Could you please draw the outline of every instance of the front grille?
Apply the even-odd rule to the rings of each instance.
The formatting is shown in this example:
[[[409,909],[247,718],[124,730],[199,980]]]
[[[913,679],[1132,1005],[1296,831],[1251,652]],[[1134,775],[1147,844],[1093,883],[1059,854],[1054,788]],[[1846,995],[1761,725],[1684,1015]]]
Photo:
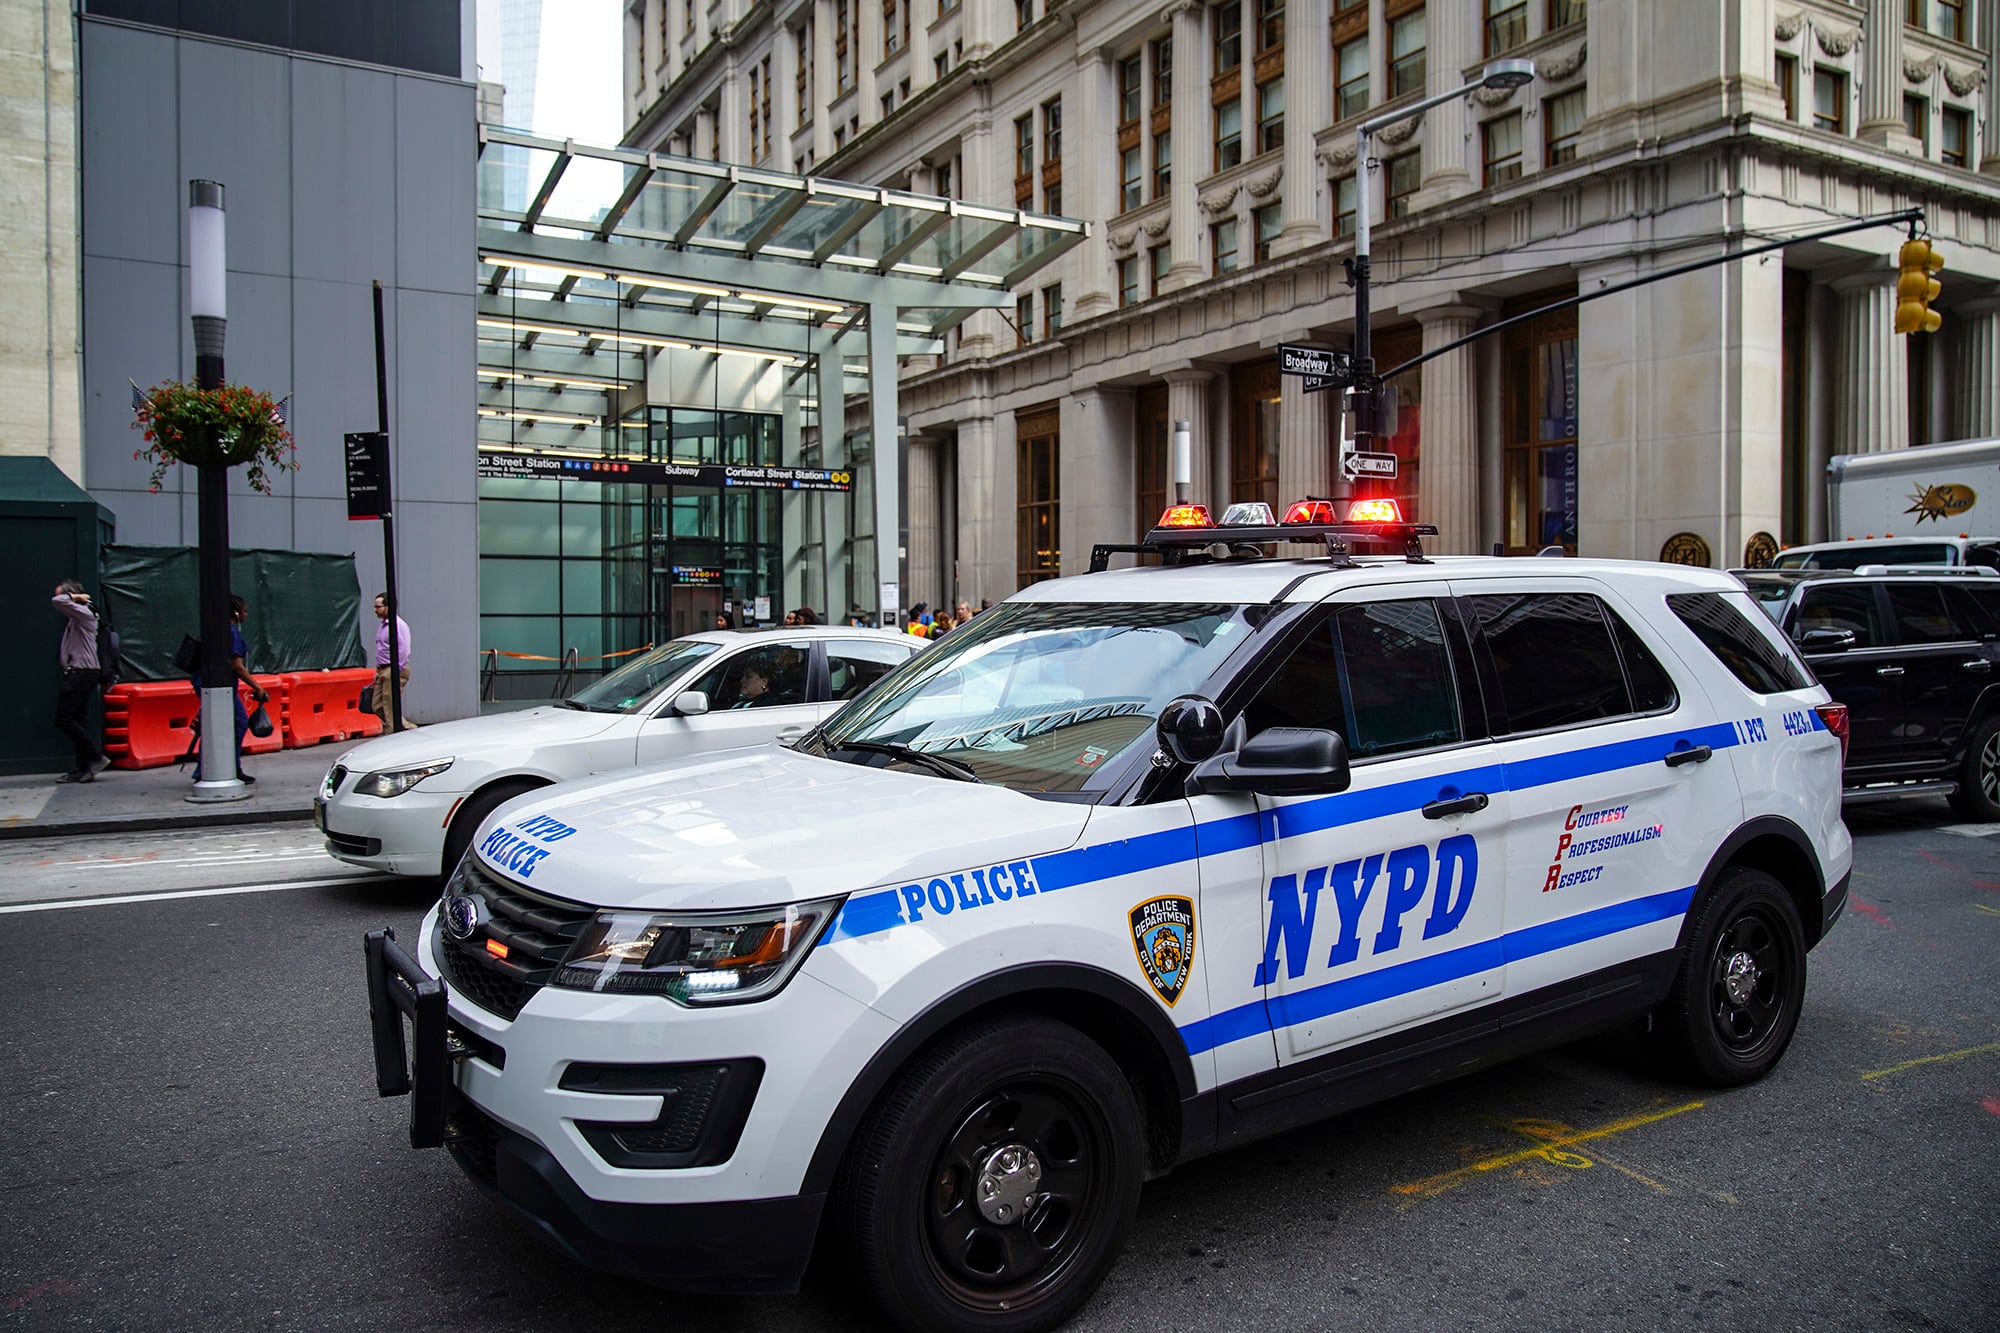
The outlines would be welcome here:
[[[581,931],[594,914],[594,909],[538,894],[489,874],[471,853],[464,858],[448,886],[447,895],[463,894],[484,899],[489,919],[466,941],[453,940],[439,927],[435,944],[442,972],[454,991],[474,1004],[509,1020],[515,1018],[535,991],[547,984]],[[496,957],[488,948],[489,939],[505,946],[506,958]]]
[[[453,1089],[448,1106],[446,1142],[468,1173],[490,1186],[497,1182],[497,1164],[499,1133],[497,1126],[468,1099]]]

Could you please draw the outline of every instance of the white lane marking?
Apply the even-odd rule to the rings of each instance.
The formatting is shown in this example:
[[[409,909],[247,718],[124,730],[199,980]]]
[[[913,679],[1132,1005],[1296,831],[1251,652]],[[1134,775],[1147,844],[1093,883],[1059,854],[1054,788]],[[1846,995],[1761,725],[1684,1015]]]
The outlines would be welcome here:
[[[126,905],[159,901],[354,885],[393,882],[382,875],[367,875],[347,878],[310,879],[251,885],[174,891],[144,894],[93,897],[0,906],[0,914],[24,913],[108,905]]]
[[[1969,837],[1986,837],[2000,834],[2000,824],[1971,823],[1936,826],[1936,831],[1943,833]]]

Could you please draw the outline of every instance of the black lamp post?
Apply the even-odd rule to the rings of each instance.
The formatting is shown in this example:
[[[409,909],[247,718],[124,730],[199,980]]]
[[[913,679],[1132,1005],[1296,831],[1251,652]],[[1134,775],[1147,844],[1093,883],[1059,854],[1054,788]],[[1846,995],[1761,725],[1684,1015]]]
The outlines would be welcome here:
[[[219,446],[210,427],[205,445],[206,460],[198,464],[198,562],[202,651],[201,672],[201,776],[188,800],[199,802],[238,800],[250,794],[237,769],[234,696],[237,686],[232,665],[227,492],[227,465],[218,459]],[[226,263],[224,189],[220,183],[195,179],[189,182],[190,295],[197,388],[212,391],[223,384],[226,325]]]

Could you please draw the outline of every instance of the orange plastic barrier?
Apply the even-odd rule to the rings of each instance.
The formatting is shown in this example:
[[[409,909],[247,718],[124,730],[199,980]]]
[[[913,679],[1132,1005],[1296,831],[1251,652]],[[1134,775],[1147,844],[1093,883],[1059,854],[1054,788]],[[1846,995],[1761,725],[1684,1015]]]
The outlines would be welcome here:
[[[104,751],[115,767],[126,769],[154,768],[178,761],[187,751],[193,738],[193,724],[198,711],[198,698],[190,681],[138,682],[117,685],[104,694]]]
[[[277,752],[287,746],[283,724],[286,676],[274,675],[253,675],[253,678],[269,697],[265,709],[273,724],[271,736],[260,738],[251,732],[245,731],[240,752],[247,755]],[[258,704],[249,689],[238,682],[239,696],[247,714],[254,711]]]
[[[365,667],[308,672],[288,673],[281,677],[284,703],[282,732],[287,749],[381,734],[381,720],[372,713],[360,710],[360,690],[373,684],[375,672]]]

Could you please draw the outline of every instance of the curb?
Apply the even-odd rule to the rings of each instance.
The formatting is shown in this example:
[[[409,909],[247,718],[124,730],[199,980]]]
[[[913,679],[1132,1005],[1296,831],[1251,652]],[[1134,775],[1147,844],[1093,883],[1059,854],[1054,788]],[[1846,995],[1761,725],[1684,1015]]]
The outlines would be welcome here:
[[[13,825],[0,825],[0,841],[19,839],[156,831],[184,827],[211,827],[311,820],[311,805],[300,808],[276,808],[256,810],[191,812],[184,814],[141,814],[95,818],[39,821]]]

